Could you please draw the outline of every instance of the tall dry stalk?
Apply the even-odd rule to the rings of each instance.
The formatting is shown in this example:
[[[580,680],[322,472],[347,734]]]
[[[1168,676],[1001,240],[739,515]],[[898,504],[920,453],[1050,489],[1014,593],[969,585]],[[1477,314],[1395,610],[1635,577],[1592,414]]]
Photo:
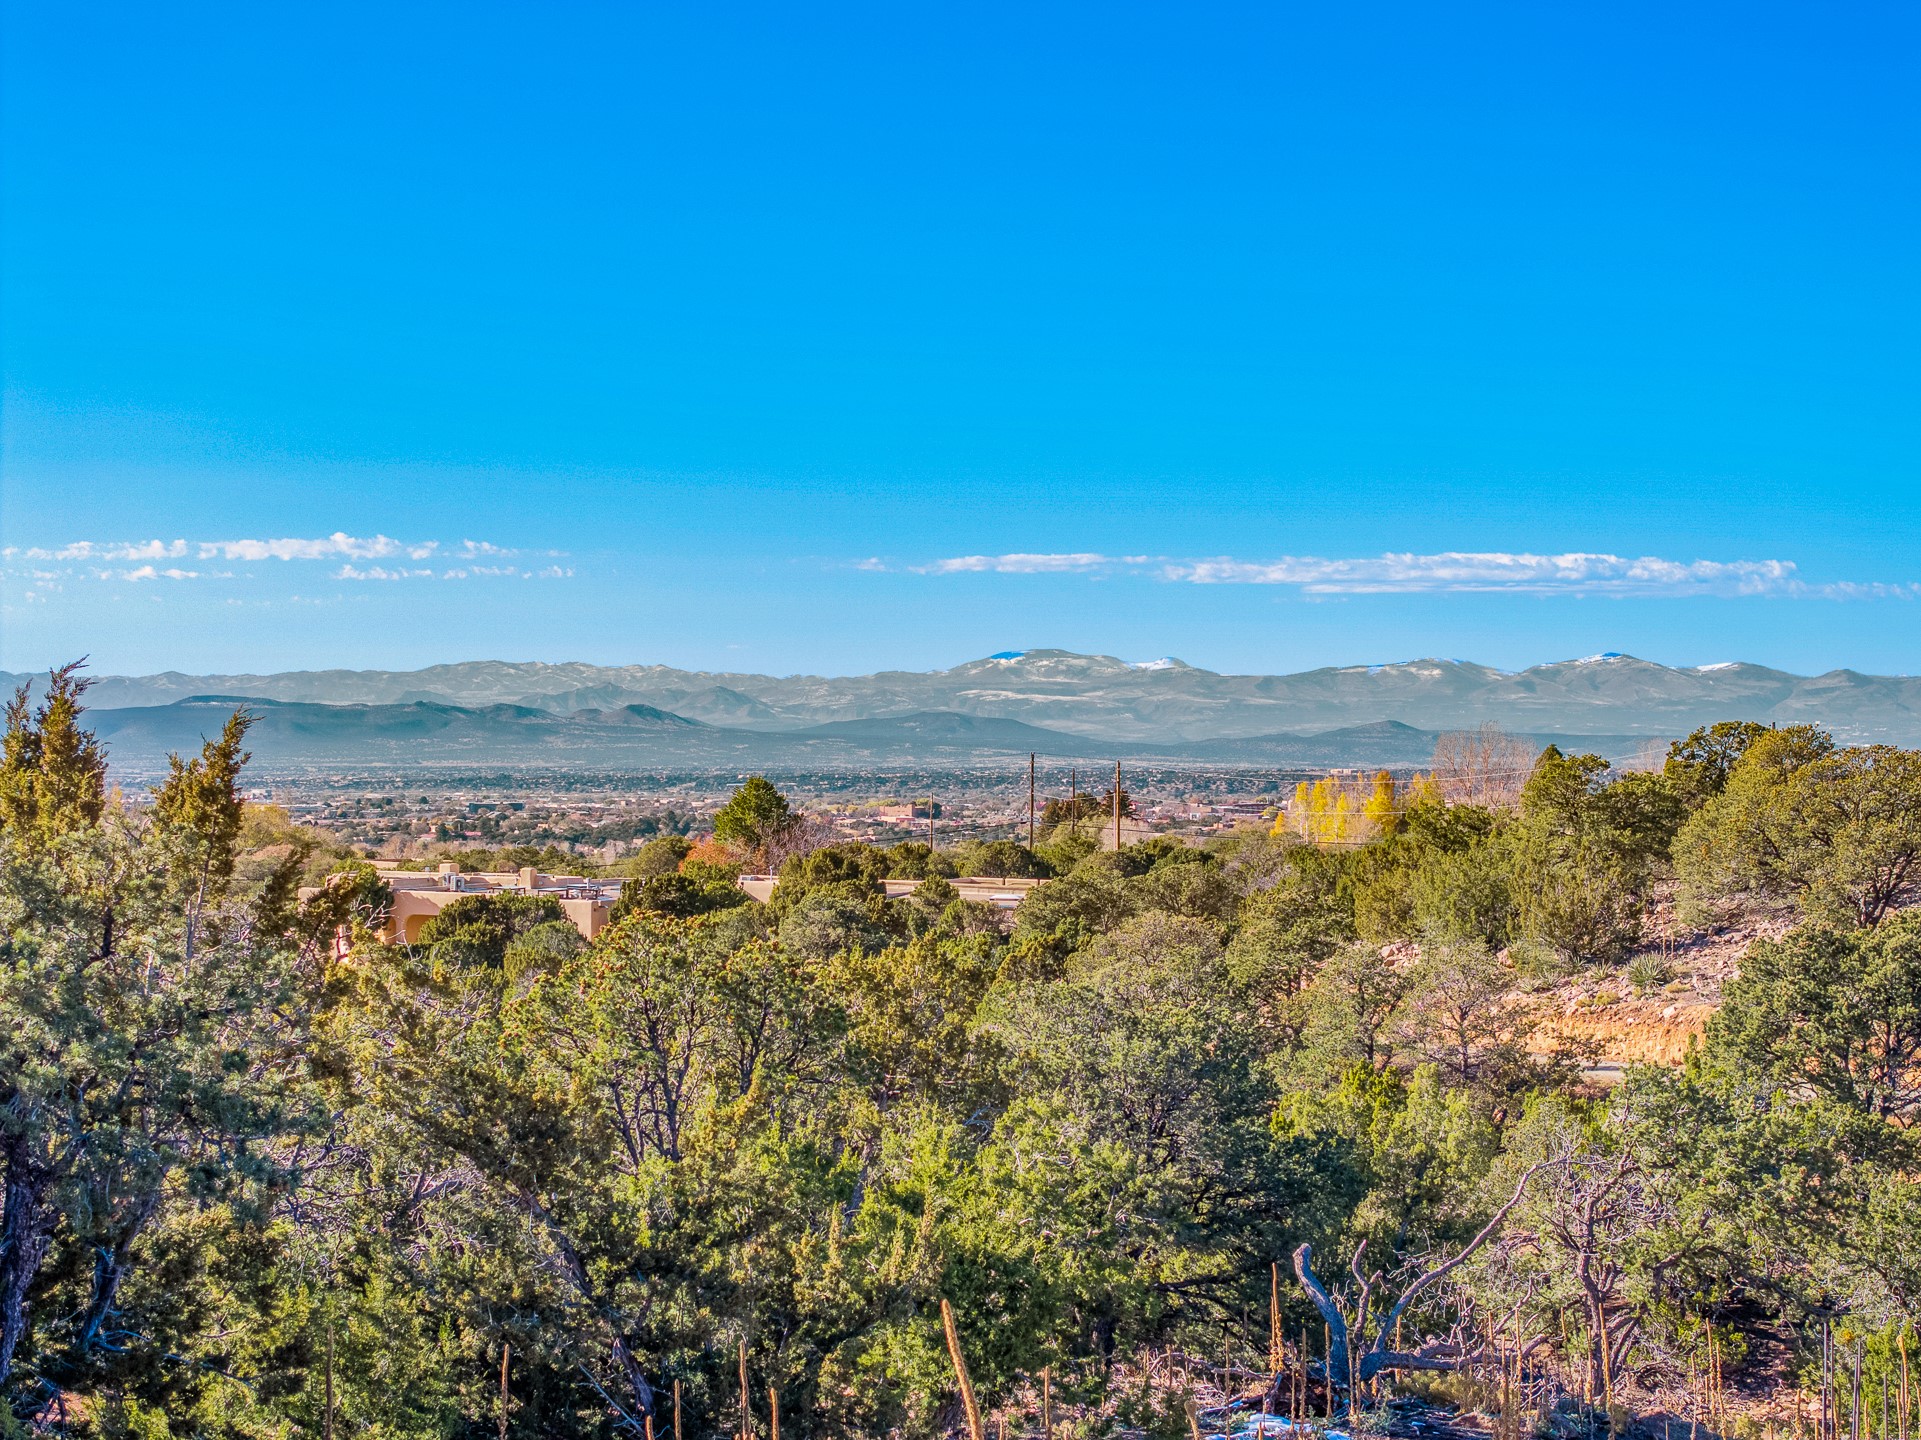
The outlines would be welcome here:
[[[752,1440],[752,1429],[746,1345],[743,1338],[738,1345],[740,1432],[741,1440]]]
[[[1698,1420],[1699,1406],[1696,1387],[1697,1369],[1697,1362],[1690,1346],[1687,1357],[1687,1373],[1684,1393],[1685,1397],[1684,1410],[1688,1417],[1690,1428],[1690,1440],[1698,1440]]]
[[[941,1301],[941,1312],[946,1342],[957,1376],[971,1440],[985,1440],[984,1427],[960,1344],[954,1315],[950,1303],[943,1297]]]
[[[1710,1406],[1711,1423],[1718,1433],[1723,1427],[1725,1417],[1722,1391],[1721,1350],[1720,1343],[1710,1320],[1708,1331]]]
[[[1831,1331],[1828,1322],[1825,1318],[1822,1323],[1820,1385],[1820,1435],[1826,1440],[1834,1433],[1830,1423]]]
[[[1910,1376],[1908,1356],[1907,1328],[1904,1324],[1899,1333],[1901,1364],[1900,1412],[1901,1433],[1905,1440],[1910,1434],[1911,1409],[1910,1404]]]
[[[1296,1416],[1304,1422],[1311,1417],[1311,1389],[1310,1356],[1311,1332],[1309,1327],[1304,1324],[1301,1338],[1299,1356],[1299,1377],[1300,1393]]]
[[[1270,1336],[1269,1371],[1277,1375],[1285,1366],[1284,1345],[1279,1299],[1279,1264],[1274,1262],[1271,1266],[1270,1285]]]
[[[1324,1323],[1324,1376],[1326,1395],[1326,1420],[1331,1425],[1335,1418],[1335,1394],[1333,1386],[1333,1348],[1331,1327]]]
[[[1600,1355],[1602,1370],[1603,1400],[1610,1435],[1617,1433],[1614,1411],[1611,1343],[1608,1330],[1606,1309],[1604,1305],[1598,1312],[1600,1327]]]

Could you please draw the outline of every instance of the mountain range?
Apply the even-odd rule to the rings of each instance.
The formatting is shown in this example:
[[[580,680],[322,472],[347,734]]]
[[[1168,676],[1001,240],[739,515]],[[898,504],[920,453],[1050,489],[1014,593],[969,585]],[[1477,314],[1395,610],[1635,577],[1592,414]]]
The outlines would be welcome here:
[[[1676,669],[1616,653],[1508,672],[1458,659],[1338,667],[1274,676],[1220,674],[1170,659],[1141,663],[1056,650],[1000,653],[946,670],[834,677],[695,672],[666,667],[476,661],[410,671],[344,670],[245,675],[104,676],[88,692],[97,729],[115,741],[116,760],[128,764],[197,741],[215,710],[246,701],[262,717],[253,734],[256,753],[288,763],[467,758],[477,763],[655,764],[937,757],[1036,750],[1058,756],[1123,754],[1262,764],[1413,764],[1430,754],[1435,733],[1493,722],[1520,734],[1606,741],[1615,754],[1722,719],[1820,723],[1848,741],[1921,742],[1921,678],[1873,676],[1843,669],[1810,678],[1743,662]],[[9,689],[34,678],[0,674]]]
[[[463,707],[420,701],[370,705],[332,705],[203,695],[165,705],[99,710],[88,717],[118,770],[135,772],[156,770],[170,753],[196,750],[239,707],[255,716],[246,744],[258,769],[316,766],[532,767],[565,769],[826,770],[999,763],[1034,752],[1053,760],[1138,760],[1309,768],[1342,765],[1412,766],[1431,757],[1437,735],[1390,721],[1309,735],[1283,734],[1209,742],[1104,741],[1009,720],[938,711],[773,731],[708,725],[643,705],[562,713],[515,705]]]

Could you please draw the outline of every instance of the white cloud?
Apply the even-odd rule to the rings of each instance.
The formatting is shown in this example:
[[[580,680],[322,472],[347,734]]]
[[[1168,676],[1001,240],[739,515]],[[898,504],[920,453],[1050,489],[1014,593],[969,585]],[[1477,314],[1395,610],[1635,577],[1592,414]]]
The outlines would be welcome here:
[[[33,547],[22,550],[10,547],[3,555],[7,560],[19,556],[32,560],[62,562],[87,561],[148,561],[182,557],[188,553],[188,543],[183,540],[165,541],[154,539],[134,542],[103,542],[79,541],[52,548]]]
[[[1824,598],[1839,599],[1921,599],[1921,583],[1875,582],[1837,582],[1816,587],[1816,592]]]
[[[921,573],[944,574],[985,572],[1015,574],[1059,573],[1081,573],[1109,568],[1122,562],[1113,557],[1094,553],[1050,554],[1015,553],[996,556],[974,555],[938,560],[928,565],[915,568]]]
[[[1290,585],[1311,594],[1472,593],[1759,596],[1805,592],[1791,561],[1681,561],[1653,557],[1628,558],[1605,553],[1451,552],[1424,554],[1407,552],[1360,558],[1282,557],[1273,561],[1250,562],[1224,558],[1165,564],[1162,573],[1169,580],[1200,584]]]
[[[106,558],[128,560],[154,560],[180,558],[188,553],[188,545],[183,539],[167,542],[157,539],[111,548]]]
[[[434,573],[428,569],[412,569],[371,566],[363,568],[348,564],[343,564],[331,574],[333,579],[351,581],[395,581],[413,578],[428,578]]]
[[[198,542],[201,558],[219,558],[243,562],[347,559],[360,560],[385,558],[401,555],[409,550],[402,543],[384,535],[363,538],[337,532],[329,536],[318,538],[239,539]]]
[[[1113,556],[1092,552],[958,556],[910,567],[914,573],[942,575],[974,573],[1021,574],[1140,574],[1178,584],[1283,586],[1314,595],[1493,593],[1635,597],[1809,597],[1833,599],[1921,599],[1921,584],[1848,582],[1813,584],[1800,579],[1795,563],[1787,560],[1681,561],[1652,556],[1629,557],[1597,552],[1490,552],[1394,552],[1368,557],[1287,556],[1255,561],[1223,557],[1190,560],[1141,556]],[[857,569],[883,568],[876,562],[863,562]]]
[[[177,538],[124,541],[77,540],[58,545],[0,548],[0,576],[49,588],[66,578],[135,582],[155,580],[244,580],[261,578],[256,573],[217,568],[188,568],[162,563],[189,557],[247,565],[274,562],[338,562],[329,578],[341,581],[389,581],[436,578],[463,579],[473,577],[566,578],[574,572],[554,565],[537,572],[499,562],[524,552],[476,539],[404,541],[382,534],[359,536],[337,532],[321,537],[244,538],[191,540]],[[423,563],[438,559],[465,562],[478,558],[497,562],[437,570]],[[540,555],[559,556],[565,552],[539,551]]]
[[[436,579],[444,581],[462,581],[470,579],[503,578],[537,579],[568,578],[575,574],[571,568],[552,566],[537,570],[528,570],[516,565],[461,565],[443,569],[372,566],[362,567],[346,564],[334,571],[331,578],[346,581],[396,581],[418,579]]]

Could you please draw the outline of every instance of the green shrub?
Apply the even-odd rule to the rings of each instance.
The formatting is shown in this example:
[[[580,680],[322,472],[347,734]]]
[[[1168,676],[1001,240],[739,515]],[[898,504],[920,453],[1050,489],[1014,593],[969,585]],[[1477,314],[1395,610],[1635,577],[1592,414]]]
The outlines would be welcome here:
[[[1645,993],[1659,989],[1667,984],[1674,976],[1672,964],[1665,955],[1650,952],[1635,956],[1630,962],[1626,971],[1628,981],[1640,992]]]
[[[551,897],[514,894],[466,895],[448,904],[424,924],[415,943],[431,952],[436,964],[456,969],[500,969],[510,944],[538,926],[567,919],[561,905]]]
[[[1523,990],[1534,991],[1551,988],[1580,969],[1579,964],[1550,945],[1534,940],[1516,940],[1506,953]]]
[[[684,918],[707,914],[748,903],[751,898],[732,881],[677,874],[661,874],[625,884],[610,917],[616,921],[637,910]]]

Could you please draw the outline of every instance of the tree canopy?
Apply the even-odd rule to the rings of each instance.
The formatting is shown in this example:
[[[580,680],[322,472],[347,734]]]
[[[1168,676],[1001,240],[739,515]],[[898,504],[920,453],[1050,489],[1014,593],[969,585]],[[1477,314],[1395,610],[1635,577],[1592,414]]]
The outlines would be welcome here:
[[[714,817],[713,836],[721,844],[736,845],[766,861],[781,838],[799,824],[799,819],[784,795],[763,776],[753,776],[746,780]]]
[[[242,800],[248,718],[240,713],[136,804],[112,794],[73,669],[7,709],[0,806],[0,1434],[55,1427],[104,1436],[619,1437],[736,1430],[746,1372],[750,1426],[797,1435],[933,1440],[957,1414],[944,1301],[980,1405],[1023,1424],[1040,1375],[1079,1429],[1189,1435],[1185,1392],[1147,1356],[1220,1356],[1281,1405],[1303,1384],[1359,1409],[1399,1374],[1519,1356],[1599,1431],[1630,1389],[1664,1404],[1704,1363],[1764,1335],[1785,1366],[1818,1364],[1812,1321],[1847,1319],[1869,1381],[1888,1374],[1921,1306],[1921,928],[1901,866],[1913,757],[1801,731],[1710,731],[1681,742],[1658,775],[1548,749],[1498,804],[1374,776],[1362,839],[1248,831],[1193,846],[1165,837],[1098,853],[1056,836],[1047,846],[781,845],[801,821],[764,779],[734,794],[721,845],[653,849],[591,942],[544,896],[459,896],[408,945],[381,939],[385,882],[355,859],[318,878],[314,838]],[[1542,975],[1613,976],[1644,949],[1658,893],[1718,876],[1796,914],[1748,951],[1687,1062],[1597,1087],[1552,1026]],[[960,899],[954,872],[1047,874],[1012,917]],[[727,845],[781,862],[771,904],[744,896]]]

